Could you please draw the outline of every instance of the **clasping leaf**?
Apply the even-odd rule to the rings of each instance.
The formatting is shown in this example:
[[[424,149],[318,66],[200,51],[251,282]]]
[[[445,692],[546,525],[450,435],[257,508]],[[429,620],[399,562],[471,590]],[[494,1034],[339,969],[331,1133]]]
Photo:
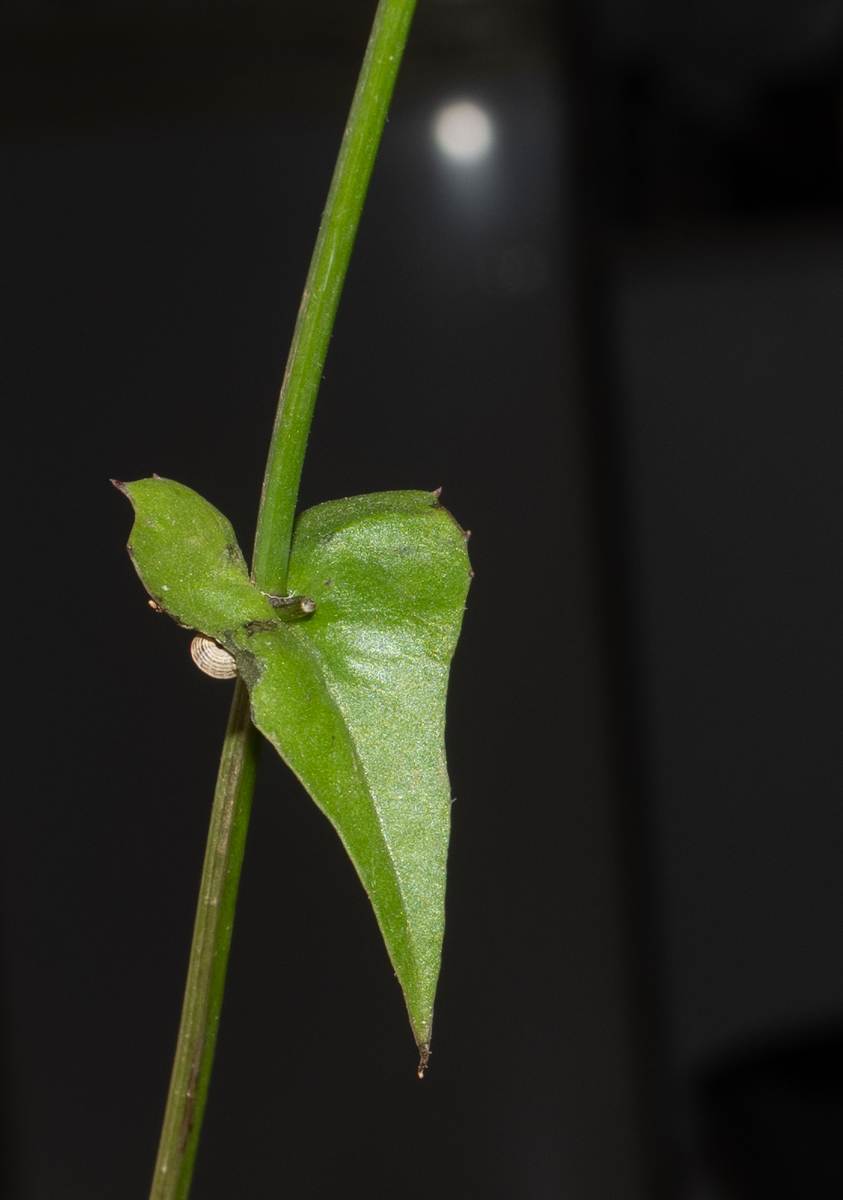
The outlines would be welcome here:
[[[410,491],[382,493],[326,503],[301,514],[294,531],[288,578],[290,592],[315,601],[313,612],[287,622],[252,581],[228,520],[206,501],[185,486],[158,477],[120,485],[137,512],[128,548],[139,575],[153,599],[179,622],[217,640],[232,653],[250,692],[253,722],[272,743],[337,830],[368,893],[404,994],[424,1065],[427,1057],[444,924],[445,873],[451,799],[444,747],[445,700],[449,668],[460,629],[470,577],[465,535],[434,494]]]

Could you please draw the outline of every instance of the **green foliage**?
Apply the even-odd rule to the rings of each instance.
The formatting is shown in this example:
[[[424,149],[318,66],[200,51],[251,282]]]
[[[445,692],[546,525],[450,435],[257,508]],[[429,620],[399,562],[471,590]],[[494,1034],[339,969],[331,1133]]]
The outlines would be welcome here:
[[[432,493],[406,491],[376,494],[322,504],[302,514],[295,525],[288,573],[289,592],[313,599],[316,610],[292,621],[252,582],[228,520],[195,492],[172,481],[154,478],[121,485],[137,512],[129,547],[137,572],[153,599],[180,623],[215,639],[235,656],[239,672],[249,689],[254,724],[270,740],[338,831],[368,893],[406,999],[412,1026],[424,1060],[429,1041],[444,922],[445,869],[451,800],[444,748],[445,701],[449,667],[460,629],[470,575],[464,533]]]

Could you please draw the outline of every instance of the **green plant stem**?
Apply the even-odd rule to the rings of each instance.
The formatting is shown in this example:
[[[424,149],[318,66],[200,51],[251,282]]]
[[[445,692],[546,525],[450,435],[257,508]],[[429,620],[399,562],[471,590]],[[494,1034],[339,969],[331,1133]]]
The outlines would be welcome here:
[[[337,162],[303,294],[280,395],[259,508],[253,565],[254,580],[264,591],[285,592],[292,530],[304,455],[313,411],[338,304],[416,0],[380,0]],[[237,679],[217,779],[178,1042],[150,1200],[187,1200],[207,1095],[219,1021],[238,886],[261,740],[251,723],[247,688]]]
[[[180,1030],[150,1200],[184,1200],[188,1196],[216,1042],[235,907],[261,739],[251,722],[248,691],[243,681],[237,679],[221,757],[202,874]]]
[[[263,486],[253,561],[253,577],[261,589],[282,594],[286,588],[287,567],[301,471],[316,398],[335,317],[370,178],[409,29],[416,0],[380,0],[345,131],[302,298],[282,386]]]

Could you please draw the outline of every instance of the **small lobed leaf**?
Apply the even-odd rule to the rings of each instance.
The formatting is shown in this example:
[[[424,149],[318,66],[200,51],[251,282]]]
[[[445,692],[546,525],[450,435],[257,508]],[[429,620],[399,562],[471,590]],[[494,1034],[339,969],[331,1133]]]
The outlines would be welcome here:
[[[275,619],[275,611],[251,581],[227,519],[198,495],[179,484],[156,478],[122,486],[137,510],[129,548],[138,573],[153,598],[183,624],[193,626],[230,649],[250,690],[253,722],[273,744],[338,831],[368,893],[406,999],[414,1034],[426,1059],[444,927],[445,874],[451,799],[444,747],[445,702],[449,668],[460,629],[470,576],[465,534],[432,493],[391,492],[326,503],[301,514],[294,533],[289,570],[289,587],[317,602],[313,614],[292,624]]]
[[[188,487],[167,479],[155,477],[130,483],[115,483],[129,498],[137,514],[127,548],[134,565],[150,596],[182,626],[194,628],[224,643],[230,631],[256,620],[273,620],[271,605],[249,579],[248,570],[231,524],[217,509]]]

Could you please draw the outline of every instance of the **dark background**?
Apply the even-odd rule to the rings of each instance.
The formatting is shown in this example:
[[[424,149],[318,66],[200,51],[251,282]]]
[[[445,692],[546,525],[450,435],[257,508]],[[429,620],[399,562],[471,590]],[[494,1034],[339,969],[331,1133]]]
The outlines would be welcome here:
[[[447,744],[455,803],[445,951],[431,1069],[421,1084],[402,1001],[362,890],[329,826],[272,753],[263,754],[244,871],[220,1043],[194,1188],[196,1200],[280,1195],[605,1200],[839,1197],[843,1183],[843,893],[841,560],[843,419],[843,4],[837,0],[580,0],[422,0],[340,310],[305,466],[301,505],[372,490],[435,487],[471,536],[475,580],[452,676]],[[151,612],[124,549],[132,513],[107,480],[159,473],[193,486],[227,514],[248,550],[285,351],[374,3],[150,4],[8,4],[0,11],[3,331],[6,732],[0,895],[1,1197],[5,1200],[141,1199],[148,1190],[176,1032],[207,819],[230,691],[191,667],[185,633]],[[462,98],[484,106],[496,130],[492,155],[471,168],[444,161],[430,134],[439,107]]]

